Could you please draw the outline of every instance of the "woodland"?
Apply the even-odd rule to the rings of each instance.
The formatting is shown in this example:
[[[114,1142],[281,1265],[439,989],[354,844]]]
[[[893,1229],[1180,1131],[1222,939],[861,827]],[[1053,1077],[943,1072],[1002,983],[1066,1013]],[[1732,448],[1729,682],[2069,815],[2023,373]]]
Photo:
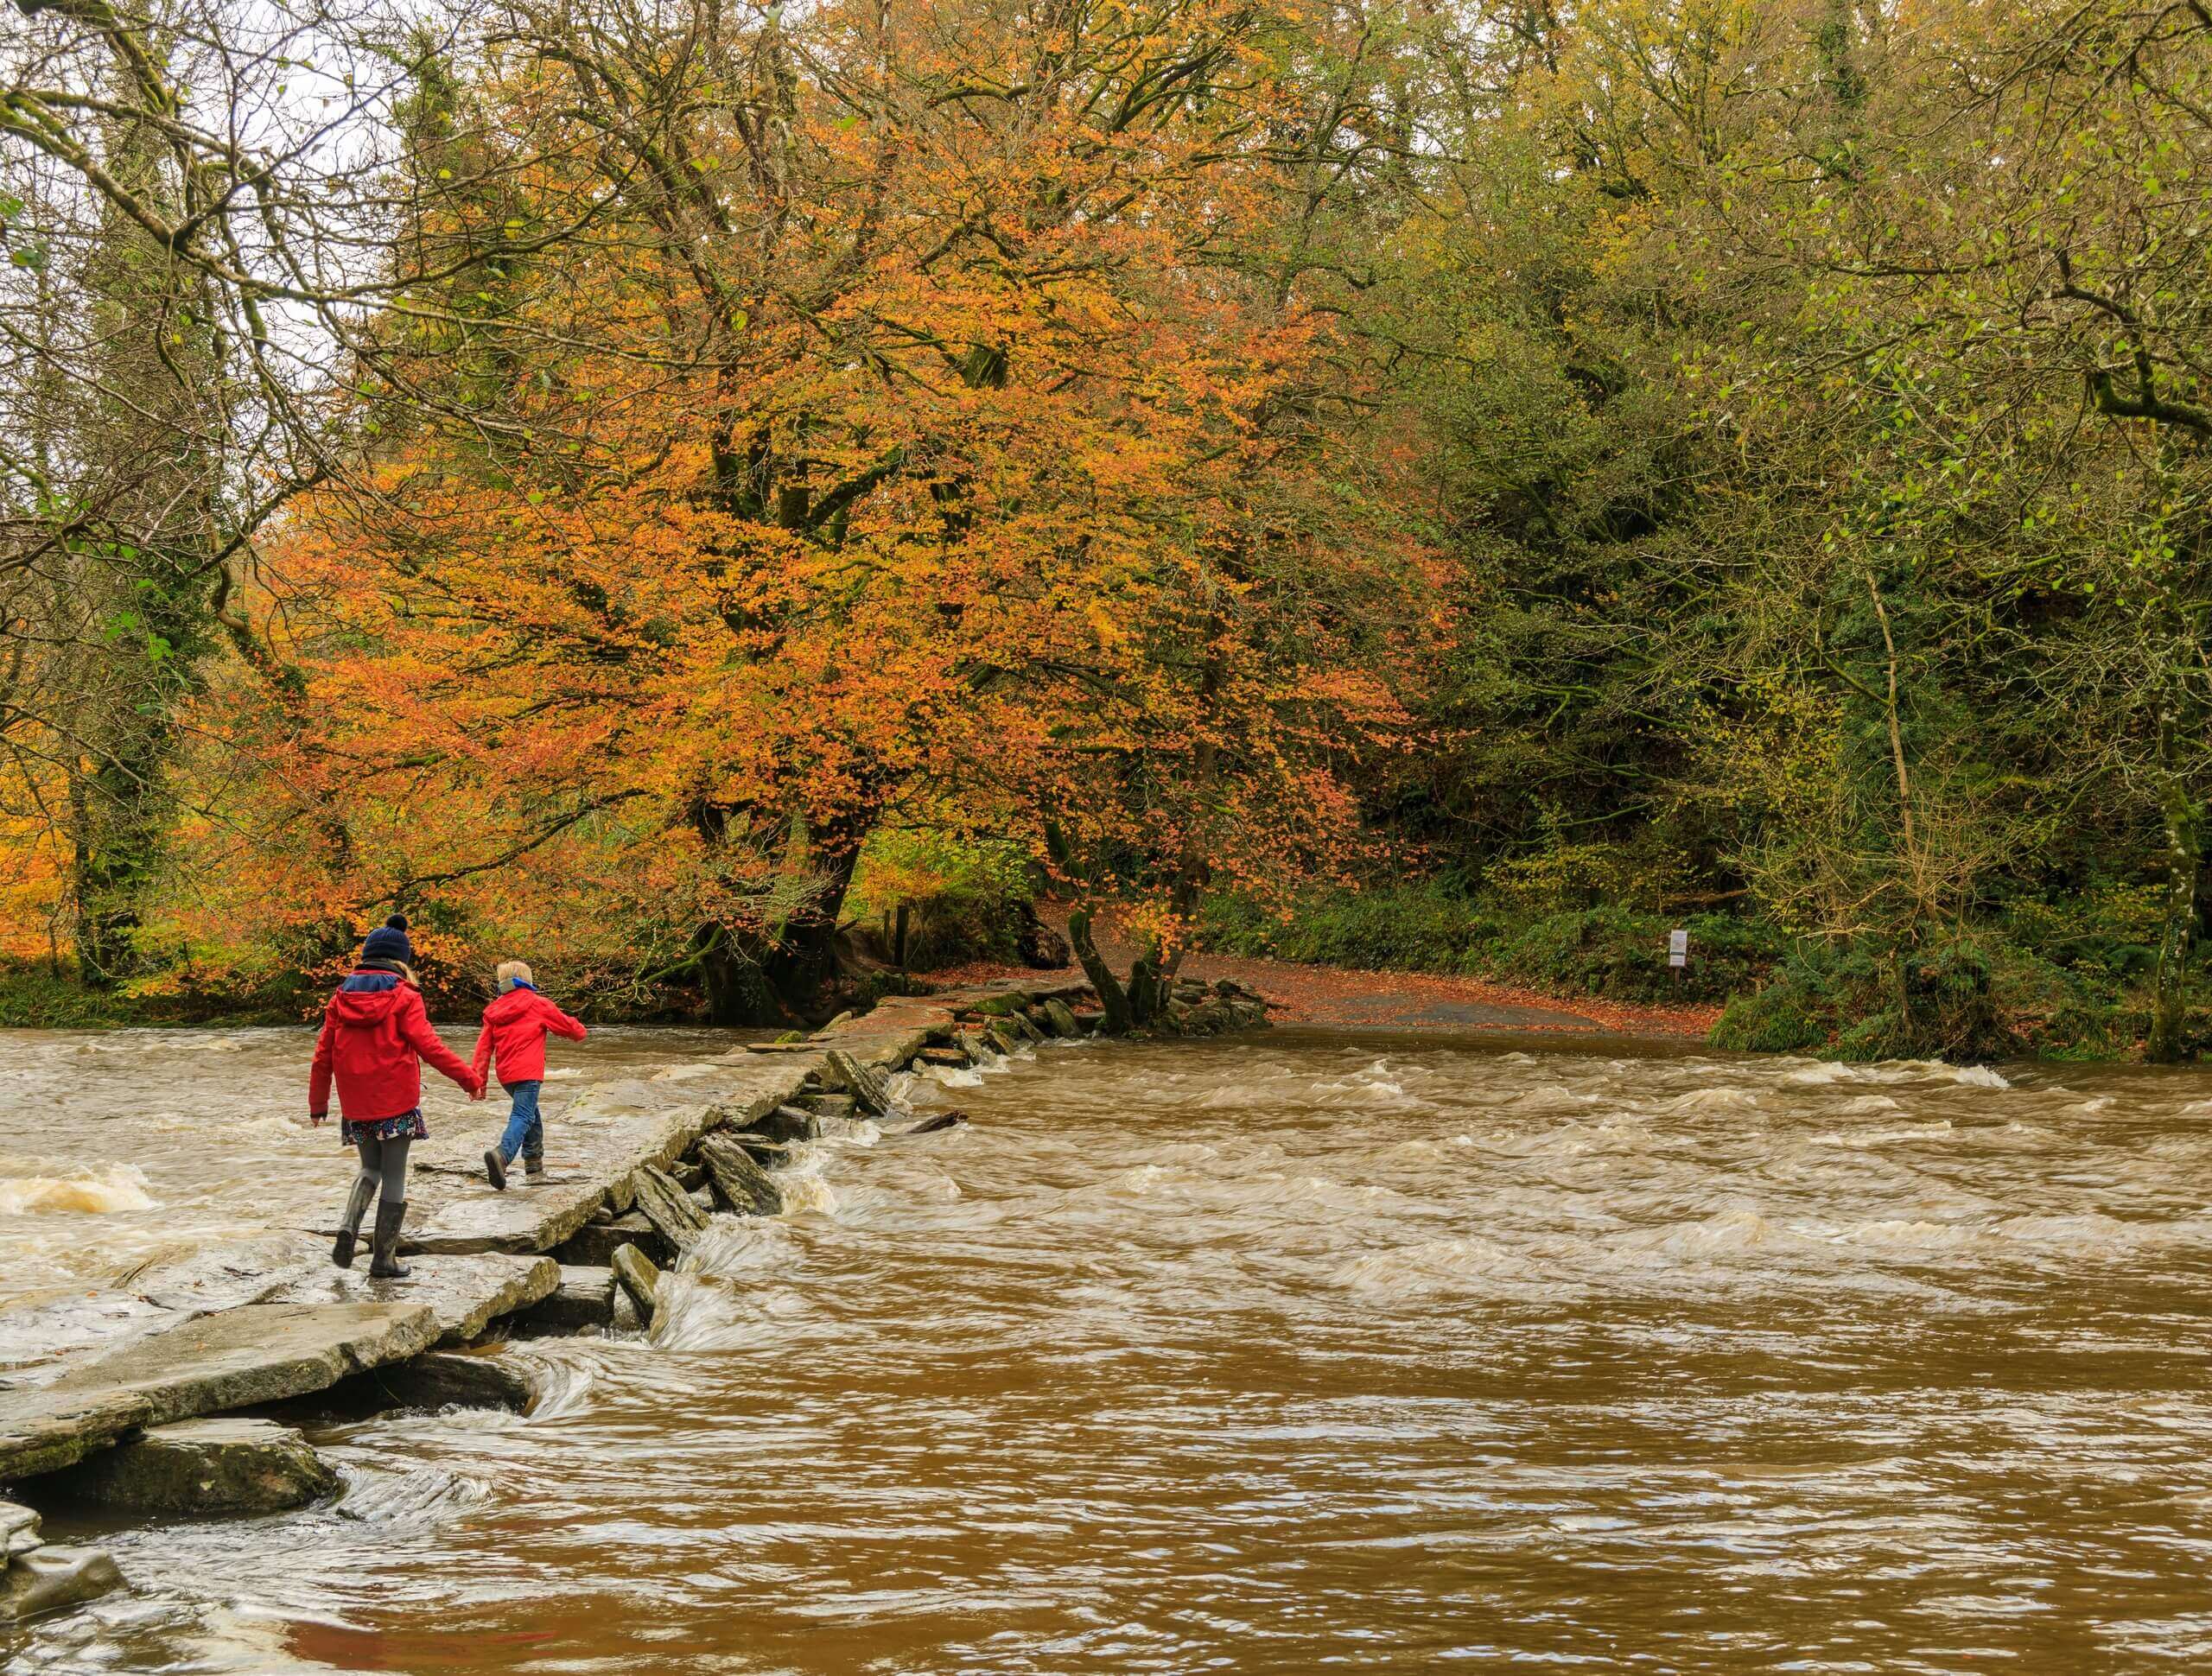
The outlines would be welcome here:
[[[2212,6],[2193,0],[6,0],[0,54],[0,1023],[297,1015],[369,924],[405,911],[433,991],[457,999],[517,954],[600,1016],[792,1024],[931,967],[1012,957],[1047,898],[1093,968],[1096,915],[1135,942],[1122,1021],[1136,1024],[1191,948],[1505,976],[1561,993],[1722,1002],[1718,1044],[1833,1054],[2189,1057],[2211,1037],[2206,797],[2212,790]]]

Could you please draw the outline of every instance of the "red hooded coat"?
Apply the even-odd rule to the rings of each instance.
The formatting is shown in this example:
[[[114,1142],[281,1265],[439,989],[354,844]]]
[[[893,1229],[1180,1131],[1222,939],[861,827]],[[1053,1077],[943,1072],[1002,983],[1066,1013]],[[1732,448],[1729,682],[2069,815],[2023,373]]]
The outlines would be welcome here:
[[[489,1003],[485,1011],[483,1027],[473,1057],[473,1070],[480,1082],[496,1060],[498,1075],[503,1087],[544,1077],[547,1032],[574,1040],[583,1040],[587,1034],[586,1027],[532,987],[518,985]]]
[[[431,1030],[420,992],[404,981],[387,988],[339,990],[329,1000],[312,1063],[309,1109],[318,1114],[327,1112],[334,1076],[343,1117],[353,1122],[365,1122],[404,1115],[420,1108],[420,1063],[424,1060],[472,1094],[481,1082]]]

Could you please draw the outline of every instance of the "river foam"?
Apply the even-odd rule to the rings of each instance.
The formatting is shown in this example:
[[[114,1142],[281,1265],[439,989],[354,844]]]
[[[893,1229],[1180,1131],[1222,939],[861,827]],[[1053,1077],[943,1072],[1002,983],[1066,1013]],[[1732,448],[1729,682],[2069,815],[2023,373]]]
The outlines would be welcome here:
[[[99,1216],[155,1209],[157,1203],[149,1190],[145,1171],[133,1165],[119,1164],[81,1169],[60,1175],[24,1175],[0,1178],[0,1215],[49,1215],[60,1213]]]

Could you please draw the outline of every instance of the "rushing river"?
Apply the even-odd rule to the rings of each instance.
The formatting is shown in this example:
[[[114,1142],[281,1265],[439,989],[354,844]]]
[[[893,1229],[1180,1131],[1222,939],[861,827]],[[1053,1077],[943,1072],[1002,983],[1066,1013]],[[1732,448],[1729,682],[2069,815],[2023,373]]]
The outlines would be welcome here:
[[[715,1222],[652,1337],[532,1341],[555,1393],[532,1417],[473,1413],[328,1420],[315,1436],[349,1483],[338,1505],[286,1517],[105,1532],[134,1590],[0,1647],[4,1671],[732,1673],[1424,1671],[1528,1663],[1610,1671],[2101,1671],[2199,1667],[2212,1657],[2211,1081],[2194,1074],[1876,1067],[1281,1032],[1228,1044],[1053,1048],[997,1074],[918,1085],[917,1101],[971,1112],[969,1127],[902,1141],[865,1127],[808,1150],[781,1219]],[[296,1129],[297,1038],[214,1033],[14,1040],[0,1104],[0,1271],[9,1292],[70,1283],[168,1238],[334,1197],[344,1174],[331,1139]],[[576,1082],[698,1049],[643,1033],[597,1044]]]

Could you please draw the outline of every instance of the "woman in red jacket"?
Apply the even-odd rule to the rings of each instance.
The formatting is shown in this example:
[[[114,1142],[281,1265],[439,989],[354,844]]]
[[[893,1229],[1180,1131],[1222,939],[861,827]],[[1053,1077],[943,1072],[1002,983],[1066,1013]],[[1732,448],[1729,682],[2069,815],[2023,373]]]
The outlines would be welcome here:
[[[350,1268],[359,1228],[370,1201],[381,1186],[373,1238],[372,1278],[404,1278],[410,1272],[395,1260],[405,1207],[407,1153],[413,1140],[428,1138],[420,1108],[420,1061],[426,1060],[478,1100],[483,1096],[483,1082],[433,1032],[411,969],[414,957],[404,917],[396,914],[365,938],[362,957],[327,1004],[311,1071],[310,1119],[317,1126],[326,1121],[334,1079],[341,1108],[341,1140],[359,1152],[360,1165],[333,1249],[333,1261]]]
[[[483,1155],[487,1176],[494,1188],[505,1190],[507,1167],[519,1152],[525,1161],[527,1180],[533,1185],[542,1179],[543,1137],[538,1107],[549,1031],[575,1041],[586,1038],[586,1027],[537,990],[531,968],[521,961],[508,961],[497,968],[498,996],[485,1010],[483,1027],[473,1057],[472,1070],[481,1085],[495,1060],[499,1081],[512,1097],[511,1114],[499,1146]]]

